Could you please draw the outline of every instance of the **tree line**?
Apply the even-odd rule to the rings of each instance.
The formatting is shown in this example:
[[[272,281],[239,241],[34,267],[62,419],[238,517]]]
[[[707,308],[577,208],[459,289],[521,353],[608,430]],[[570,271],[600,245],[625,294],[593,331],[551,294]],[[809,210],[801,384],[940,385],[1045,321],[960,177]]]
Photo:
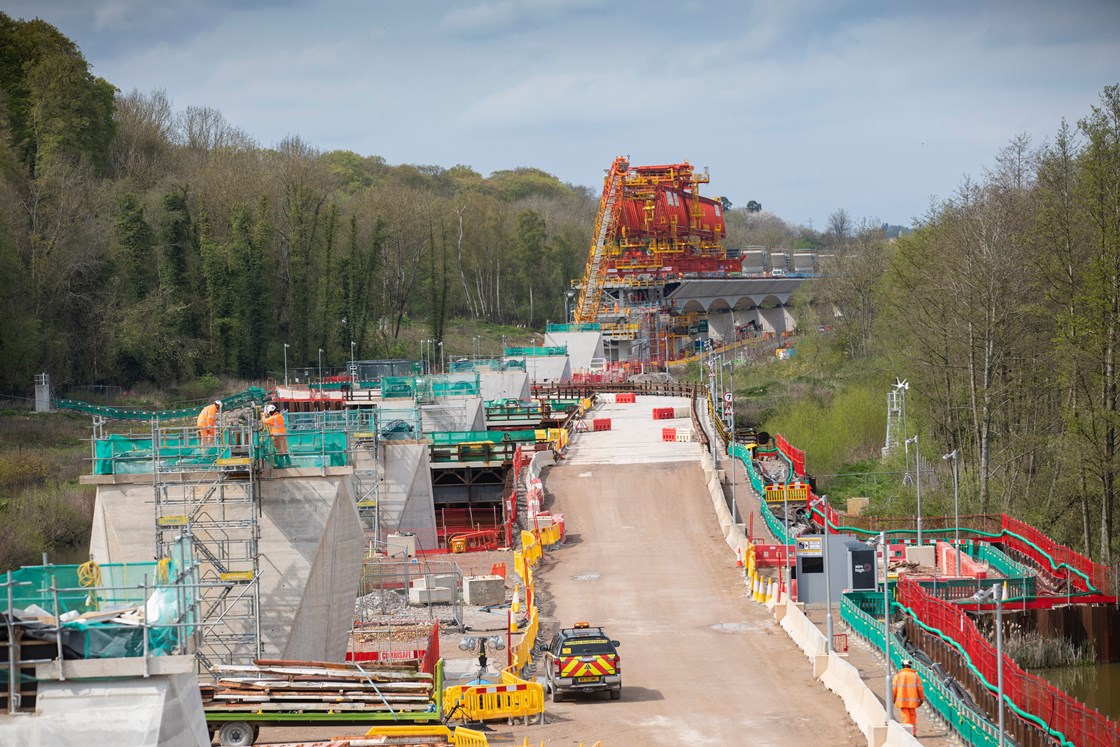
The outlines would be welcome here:
[[[343,151],[321,152],[296,136],[266,148],[211,108],[193,106],[177,111],[163,91],[122,93],[92,73],[75,44],[43,20],[23,21],[0,15],[0,392],[26,391],[35,372],[50,371],[57,381],[169,384],[208,372],[252,378],[279,368],[285,342],[292,365],[312,364],[320,347],[332,360],[349,359],[351,340],[359,357],[400,356],[402,327],[419,318],[439,340],[447,320],[457,317],[536,327],[563,318],[564,291],[582,269],[598,199],[585,188],[571,186],[536,168],[518,168],[483,176],[468,167],[391,166],[378,157]]]
[[[1074,124],[1063,122],[1051,140],[1040,145],[1025,134],[1012,138],[981,177],[964,179],[952,196],[931,205],[912,233],[888,242],[874,220],[856,224],[841,210],[833,215],[823,238],[833,258],[826,268],[827,275],[807,291],[817,313],[836,326],[836,343],[853,363],[910,379],[911,419],[917,418],[924,442],[961,450],[962,489],[978,512],[1003,511],[1028,518],[1108,562],[1117,557],[1116,507],[1120,449],[1120,86],[1105,87],[1097,104]]]

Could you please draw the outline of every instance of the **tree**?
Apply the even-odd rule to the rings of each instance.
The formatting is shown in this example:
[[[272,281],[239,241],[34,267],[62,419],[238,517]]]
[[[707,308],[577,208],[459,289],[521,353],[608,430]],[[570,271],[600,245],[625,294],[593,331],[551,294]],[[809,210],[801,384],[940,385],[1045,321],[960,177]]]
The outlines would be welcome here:
[[[154,240],[153,233],[145,218],[144,210],[135,194],[127,193],[120,200],[115,221],[115,239],[117,246],[117,266],[121,269],[123,289],[121,296],[126,303],[134,303],[144,298],[155,288],[158,271],[153,244]]]

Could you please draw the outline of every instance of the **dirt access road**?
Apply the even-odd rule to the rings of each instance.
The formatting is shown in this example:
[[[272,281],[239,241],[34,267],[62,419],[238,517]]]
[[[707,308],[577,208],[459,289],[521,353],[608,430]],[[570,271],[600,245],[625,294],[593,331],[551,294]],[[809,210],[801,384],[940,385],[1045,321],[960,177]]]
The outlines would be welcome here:
[[[518,745],[524,735],[533,744],[590,744],[600,739],[606,747],[630,745],[853,745],[865,743],[845,712],[841,700],[812,679],[810,664],[763,607],[747,599],[744,580],[719,532],[704,481],[697,444],[651,444],[648,404],[638,403],[633,433],[613,406],[615,433],[581,433],[567,460],[547,471],[543,482],[553,510],[565,514],[568,539],[562,547],[548,554],[536,577],[542,616],[542,639],[546,644],[555,628],[583,621],[602,626],[620,643],[624,686],[621,701],[610,701],[600,694],[548,706],[549,724],[514,729]]]

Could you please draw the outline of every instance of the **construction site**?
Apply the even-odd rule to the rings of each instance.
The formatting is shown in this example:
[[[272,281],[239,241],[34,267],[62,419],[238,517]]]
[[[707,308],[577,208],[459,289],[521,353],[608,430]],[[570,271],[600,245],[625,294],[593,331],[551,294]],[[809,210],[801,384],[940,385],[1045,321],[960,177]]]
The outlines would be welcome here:
[[[780,366],[796,346],[788,299],[816,264],[725,249],[721,201],[698,194],[708,177],[689,165],[633,166],[620,156],[608,170],[583,278],[572,285],[571,320],[548,328],[542,347],[505,347],[500,356],[452,361],[355,361],[343,375],[306,372],[221,397],[212,425],[199,420],[203,407],[148,411],[53,399],[43,378],[42,408],[77,411],[91,418],[88,484],[97,490],[89,563],[24,567],[0,577],[4,607],[0,744],[250,745],[761,744],[1116,746],[1120,724],[1018,665],[1001,647],[1011,626],[1088,643],[1098,663],[1120,662],[1117,574],[1007,514],[879,517],[832,505],[816,489],[805,454],[781,435],[735,428],[734,401],[720,380],[722,364],[752,354]],[[908,661],[926,687],[916,724],[904,724],[889,695],[891,678]],[[612,649],[568,671],[560,631],[594,629]],[[888,394],[887,452],[909,443],[896,387]],[[664,370],[699,359],[706,384],[676,382]],[[283,413],[283,440],[261,418]]]

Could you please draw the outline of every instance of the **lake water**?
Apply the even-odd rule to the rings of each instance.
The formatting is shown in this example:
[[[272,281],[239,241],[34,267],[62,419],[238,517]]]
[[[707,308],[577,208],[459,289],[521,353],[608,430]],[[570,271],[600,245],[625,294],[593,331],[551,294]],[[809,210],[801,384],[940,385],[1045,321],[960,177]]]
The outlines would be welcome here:
[[[1114,720],[1120,720],[1120,663],[1113,663],[1081,667],[1068,667],[1032,670],[1033,673],[1045,679],[1087,705]]]

